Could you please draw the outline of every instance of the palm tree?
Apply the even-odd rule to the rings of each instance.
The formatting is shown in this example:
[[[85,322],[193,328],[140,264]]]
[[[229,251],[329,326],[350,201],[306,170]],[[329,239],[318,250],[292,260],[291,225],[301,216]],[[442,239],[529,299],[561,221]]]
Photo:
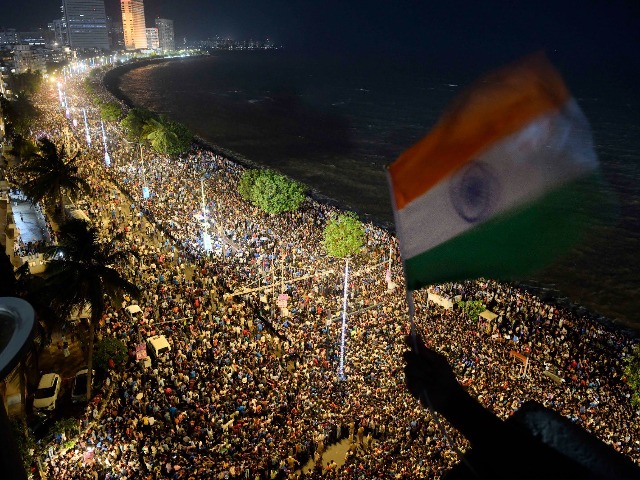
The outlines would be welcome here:
[[[39,153],[33,155],[22,165],[17,170],[26,177],[21,183],[21,187],[25,194],[35,203],[42,201],[56,205],[56,209],[60,211],[63,221],[65,217],[63,199],[65,193],[71,198],[75,198],[80,191],[89,192],[89,184],[78,173],[78,168],[76,164],[77,154],[70,156],[63,145],[59,150],[50,139],[44,137],[38,141]]]
[[[132,283],[126,280],[114,267],[130,253],[123,250],[117,250],[112,243],[99,242],[98,230],[80,219],[72,219],[61,225],[59,244],[51,250],[54,255],[48,263],[45,273],[48,292],[52,307],[63,318],[67,318],[75,308],[81,311],[87,306],[92,307],[89,321],[87,399],[91,399],[91,390],[93,366],[93,355],[95,328],[104,313],[107,300],[116,300],[126,293],[137,299],[140,290]]]
[[[20,134],[16,133],[13,138],[12,145],[11,153],[21,162],[23,158],[30,158],[37,152],[37,148],[35,144],[31,141]]]
[[[153,118],[148,119],[143,130],[145,138],[148,140],[155,151],[164,154],[170,153],[178,142],[178,137],[171,127],[171,125],[165,118],[161,117],[159,119]]]

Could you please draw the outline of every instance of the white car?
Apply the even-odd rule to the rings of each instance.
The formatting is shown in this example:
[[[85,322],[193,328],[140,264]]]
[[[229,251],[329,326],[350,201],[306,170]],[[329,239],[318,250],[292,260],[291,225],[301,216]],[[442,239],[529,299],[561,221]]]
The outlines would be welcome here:
[[[47,373],[42,376],[35,394],[33,406],[35,411],[42,410],[54,410],[61,386],[61,376],[55,373]]]

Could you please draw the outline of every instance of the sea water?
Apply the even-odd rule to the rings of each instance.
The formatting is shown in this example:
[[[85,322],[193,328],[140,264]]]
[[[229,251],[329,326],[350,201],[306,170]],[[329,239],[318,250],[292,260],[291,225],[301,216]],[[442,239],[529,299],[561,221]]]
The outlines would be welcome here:
[[[205,57],[155,63],[129,71],[120,78],[120,89],[135,104],[169,116],[189,126],[197,135],[244,161],[276,169],[308,185],[318,197],[359,214],[364,219],[393,230],[393,219],[384,167],[428,132],[451,99],[482,72],[439,70],[438,66],[423,62],[404,63],[388,59],[364,59],[310,58],[279,51],[223,52]],[[573,252],[533,278],[521,279],[524,284],[539,287],[561,301],[585,305],[598,314],[640,330],[640,150],[640,100],[625,77],[614,72],[583,73],[568,71],[566,78],[569,87],[591,123],[596,148],[610,192],[617,200],[619,207],[610,225],[595,232]]]

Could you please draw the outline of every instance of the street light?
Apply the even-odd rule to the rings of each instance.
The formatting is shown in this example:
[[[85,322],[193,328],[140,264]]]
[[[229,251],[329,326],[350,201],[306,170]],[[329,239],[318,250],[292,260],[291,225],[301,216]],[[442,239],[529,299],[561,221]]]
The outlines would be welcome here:
[[[89,147],[91,146],[91,139],[90,135],[89,130],[87,119],[86,109],[84,107],[83,110],[84,121],[86,136],[86,140]]]
[[[105,154],[105,163],[108,168],[111,164],[111,160],[108,151],[107,144],[107,140],[103,122],[101,120],[101,127],[102,131],[103,139]]]
[[[204,181],[201,177],[201,187],[202,205],[203,227],[203,244],[205,252],[209,253],[213,250],[212,245],[212,240],[210,235],[208,231],[208,221],[206,216],[206,212],[204,190]]]
[[[150,190],[147,183],[145,171],[145,167],[143,157],[143,151],[141,142],[137,142],[139,147],[140,153],[140,168],[141,170],[143,183],[142,192],[143,199],[148,199],[150,196]],[[130,145],[134,143],[124,139],[125,142]],[[132,157],[133,159],[133,154]]]
[[[349,266],[349,257],[346,257],[345,262],[345,274],[343,292],[343,305],[342,320],[341,331],[340,354],[338,373],[338,377],[341,381],[346,379],[344,373],[344,363],[345,347],[346,337],[347,315],[348,284]]]
[[[144,199],[148,199],[150,196],[150,190],[147,184],[146,178],[145,167],[143,157],[142,143],[139,143],[140,155],[141,168],[143,183],[142,191],[143,197]]]

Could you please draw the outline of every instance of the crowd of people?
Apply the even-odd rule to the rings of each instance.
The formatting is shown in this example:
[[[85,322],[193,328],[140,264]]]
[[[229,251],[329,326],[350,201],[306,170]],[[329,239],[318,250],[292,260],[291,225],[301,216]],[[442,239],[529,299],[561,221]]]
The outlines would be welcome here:
[[[309,199],[298,211],[275,216],[264,214],[241,198],[236,187],[245,168],[196,144],[189,153],[175,157],[161,156],[145,148],[144,162],[116,123],[104,123],[112,165],[106,167],[98,109],[87,107],[90,131],[96,134],[91,147],[85,144],[82,123],[73,134],[81,152],[80,170],[92,186],[92,194],[76,203],[99,229],[104,242],[119,241],[118,248],[136,254],[116,269],[141,288],[142,297],[109,304],[97,330],[98,339],[110,336],[121,340],[129,349],[129,360],[123,368],[110,370],[103,385],[105,404],[101,414],[90,402],[77,445],[44,458],[48,477],[66,478],[279,479],[298,478],[438,478],[460,461],[455,451],[467,448],[466,440],[444,422],[445,437],[433,415],[408,394],[405,387],[402,356],[408,323],[402,268],[395,237],[387,231],[367,223],[364,249],[352,262],[348,293],[348,312],[344,380],[338,377],[344,263],[325,254],[320,241],[326,221],[338,210]],[[431,287],[433,292],[449,299],[479,300],[498,317],[490,321],[467,317],[457,308],[446,309],[427,301],[426,291],[415,292],[417,327],[429,345],[446,354],[463,385],[486,407],[505,420],[526,400],[535,400],[562,414],[636,462],[640,462],[640,429],[623,373],[623,362],[637,340],[584,316],[549,304],[528,292],[510,285],[482,279]],[[63,129],[71,124],[55,90],[45,85],[38,103],[47,109],[33,134],[64,142]],[[163,334],[172,346],[165,359],[154,359],[150,366],[136,359],[136,346],[155,334]],[[64,88],[71,105],[88,105],[80,76],[68,78]],[[352,442],[342,466],[322,459],[328,446],[339,441]],[[510,352],[528,357],[526,376]],[[213,251],[204,250],[203,230],[213,237]],[[286,309],[277,305],[278,294],[286,294]],[[140,306],[140,313],[128,313],[133,302]],[[302,468],[309,460],[316,465],[304,474]],[[108,91],[96,89],[99,95],[113,101]]]

